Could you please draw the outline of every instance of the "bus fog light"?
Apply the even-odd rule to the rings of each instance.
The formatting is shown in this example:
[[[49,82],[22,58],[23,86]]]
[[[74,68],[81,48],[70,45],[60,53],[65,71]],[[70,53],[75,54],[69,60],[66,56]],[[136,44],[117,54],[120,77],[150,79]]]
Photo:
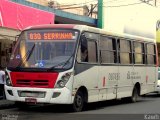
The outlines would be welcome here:
[[[54,92],[52,96],[52,98],[54,98],[58,97],[61,93],[59,92]]]

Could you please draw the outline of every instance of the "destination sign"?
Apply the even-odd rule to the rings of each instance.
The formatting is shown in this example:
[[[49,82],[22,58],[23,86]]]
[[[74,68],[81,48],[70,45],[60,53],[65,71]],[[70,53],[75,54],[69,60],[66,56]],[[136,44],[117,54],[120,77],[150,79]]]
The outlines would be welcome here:
[[[72,32],[68,31],[70,32],[66,31],[68,32],[64,31],[66,32],[28,32],[27,34],[28,40],[70,40],[75,39],[75,37],[74,32],[70,31]]]

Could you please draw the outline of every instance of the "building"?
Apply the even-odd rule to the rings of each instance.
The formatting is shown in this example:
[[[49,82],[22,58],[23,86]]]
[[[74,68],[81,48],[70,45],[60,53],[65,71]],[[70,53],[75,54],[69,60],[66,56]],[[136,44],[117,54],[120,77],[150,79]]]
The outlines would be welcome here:
[[[11,53],[16,41],[16,36],[20,34],[21,30],[31,25],[46,24],[52,24],[54,23],[54,19],[55,17],[53,13],[51,13],[40,10],[25,6],[5,0],[0,0],[0,66],[5,67],[6,67],[8,62],[10,58]],[[48,17],[46,18],[42,17],[44,16]]]
[[[2,67],[6,67],[7,63],[9,60],[13,46],[14,46],[14,42],[16,38],[14,37],[19,34],[20,34],[20,30],[10,28],[4,27],[0,27],[0,66]]]

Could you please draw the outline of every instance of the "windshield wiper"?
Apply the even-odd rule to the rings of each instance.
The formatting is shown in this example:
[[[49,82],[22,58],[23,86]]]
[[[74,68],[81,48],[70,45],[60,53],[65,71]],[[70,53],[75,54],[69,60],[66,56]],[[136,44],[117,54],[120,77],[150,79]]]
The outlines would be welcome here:
[[[24,57],[23,57],[21,62],[20,62],[16,68],[20,68],[21,65],[26,63],[26,61],[28,61],[35,47],[35,44],[34,44],[31,49],[32,50],[28,50]]]
[[[53,69],[58,66],[60,66],[62,67],[60,68],[64,68],[65,64],[66,66],[67,64],[73,56],[75,54],[73,53],[66,61],[59,63],[49,68],[47,71],[49,71]],[[62,65],[63,66],[61,66],[61,65]]]

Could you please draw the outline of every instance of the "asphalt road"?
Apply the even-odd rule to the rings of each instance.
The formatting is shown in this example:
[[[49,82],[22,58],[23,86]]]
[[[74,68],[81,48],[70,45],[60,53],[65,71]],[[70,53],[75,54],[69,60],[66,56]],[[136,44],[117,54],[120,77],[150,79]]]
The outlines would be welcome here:
[[[9,107],[0,109],[0,119],[5,120],[160,120],[160,95],[154,94],[149,94],[149,95],[142,97],[142,98],[139,102],[135,103],[129,103],[126,99],[118,100],[112,100],[103,102],[93,103],[92,103],[88,105],[86,110],[82,112],[74,113],[70,111],[70,106],[62,105],[46,105],[32,106],[26,109],[19,109],[14,106]]]

